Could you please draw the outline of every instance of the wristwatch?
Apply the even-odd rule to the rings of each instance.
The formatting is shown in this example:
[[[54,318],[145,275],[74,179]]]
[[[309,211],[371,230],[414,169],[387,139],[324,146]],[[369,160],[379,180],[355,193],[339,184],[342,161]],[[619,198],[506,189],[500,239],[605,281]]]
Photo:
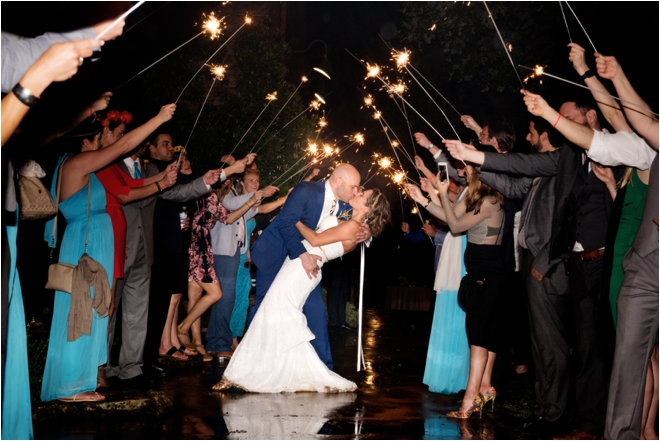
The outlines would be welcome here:
[[[429,150],[435,146],[431,143],[427,148],[427,150]]]
[[[589,69],[583,74],[581,76],[582,79],[585,80],[594,76],[595,76],[595,73]]]

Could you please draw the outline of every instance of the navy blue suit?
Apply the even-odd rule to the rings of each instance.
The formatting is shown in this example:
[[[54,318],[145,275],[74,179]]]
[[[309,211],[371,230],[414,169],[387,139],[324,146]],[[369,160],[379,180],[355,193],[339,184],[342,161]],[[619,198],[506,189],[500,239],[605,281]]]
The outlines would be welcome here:
[[[252,259],[257,268],[256,296],[254,305],[251,309],[248,324],[251,322],[263,299],[285,260],[287,256],[291,259],[297,258],[307,250],[301,243],[303,239],[295,225],[299,221],[311,229],[315,229],[321,217],[325,195],[325,182],[302,182],[296,186],[289,196],[281,212],[263,232],[256,242],[251,254]],[[321,360],[332,370],[333,366],[329,343],[326,314],[326,308],[322,298],[321,284],[319,283],[309,296],[303,308],[303,312],[307,319],[307,325],[316,338],[310,342]]]

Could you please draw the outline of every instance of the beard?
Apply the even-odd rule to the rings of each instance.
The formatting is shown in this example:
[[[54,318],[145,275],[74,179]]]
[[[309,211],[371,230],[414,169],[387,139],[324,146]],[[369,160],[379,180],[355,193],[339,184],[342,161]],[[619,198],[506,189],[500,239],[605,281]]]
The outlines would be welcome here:
[[[531,151],[537,153],[541,152],[543,148],[542,143],[541,145],[540,139],[537,143],[533,144],[531,144]]]

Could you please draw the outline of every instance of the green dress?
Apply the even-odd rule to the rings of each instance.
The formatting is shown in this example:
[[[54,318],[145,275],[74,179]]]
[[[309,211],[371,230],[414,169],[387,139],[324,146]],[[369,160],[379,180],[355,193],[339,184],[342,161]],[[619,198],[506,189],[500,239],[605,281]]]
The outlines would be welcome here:
[[[641,223],[646,199],[648,185],[643,183],[639,178],[636,169],[632,174],[632,182],[627,186],[622,211],[619,228],[614,243],[612,273],[610,281],[610,289],[609,296],[615,327],[617,322],[617,307],[616,305],[620,288],[624,279],[624,273],[622,265],[623,258],[632,246],[635,237]]]

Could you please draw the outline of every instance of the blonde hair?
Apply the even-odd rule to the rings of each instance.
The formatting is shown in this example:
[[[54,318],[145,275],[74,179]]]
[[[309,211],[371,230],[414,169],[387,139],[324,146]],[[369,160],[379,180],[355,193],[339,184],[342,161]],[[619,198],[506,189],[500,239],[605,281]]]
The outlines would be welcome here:
[[[474,211],[474,214],[478,214],[484,199],[488,198],[494,204],[499,204],[501,208],[504,208],[504,198],[502,194],[480,181],[478,172],[474,168],[473,171],[470,175],[468,182],[468,190],[465,197],[466,213]]]
[[[619,190],[632,183],[633,179],[633,174],[635,169],[631,167],[626,167],[624,174],[617,184],[617,190]]]
[[[379,189],[374,188],[370,197],[367,199],[366,204],[369,209],[366,222],[369,225],[372,235],[377,238],[382,232],[387,224],[391,223],[391,213],[389,201],[387,200]]]

